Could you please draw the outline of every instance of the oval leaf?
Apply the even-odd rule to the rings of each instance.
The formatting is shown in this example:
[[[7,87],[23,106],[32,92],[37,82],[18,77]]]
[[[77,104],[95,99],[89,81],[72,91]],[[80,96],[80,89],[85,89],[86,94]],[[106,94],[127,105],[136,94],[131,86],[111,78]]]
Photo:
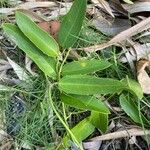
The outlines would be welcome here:
[[[101,70],[108,68],[111,64],[107,61],[101,60],[92,59],[94,60],[84,60],[74,61],[63,66],[62,73],[64,75],[71,75],[82,74],[86,74],[91,73],[96,71]]]
[[[67,48],[71,47],[76,41],[82,26],[83,21],[85,16],[87,0],[75,0],[70,10],[64,18],[61,25],[58,37],[59,42],[62,47]]]
[[[90,96],[86,96],[74,95],[67,95],[63,94],[61,97],[61,98],[64,103],[76,108],[88,110],[89,110],[93,111],[92,110],[100,112],[105,114],[109,114],[110,112],[106,105],[101,101],[103,100],[100,100],[93,96],[94,97]]]
[[[22,32],[30,39],[30,41],[34,43],[41,51],[49,56],[54,57],[58,56],[59,54],[59,47],[57,43],[50,35],[40,28],[39,29],[38,25],[34,22],[27,16],[21,12],[16,12],[16,20],[17,24]]]
[[[3,24],[3,28],[6,33],[7,34],[15,41],[19,48],[25,52],[37,65],[46,75],[51,77],[54,78],[56,77],[56,73],[55,70],[56,66],[56,62],[53,58],[49,57],[41,52],[41,51],[30,42],[28,38],[27,39],[19,29],[18,27],[12,24]]]
[[[101,94],[107,94],[114,93],[122,91],[125,87],[124,84],[117,80],[115,80],[108,78],[99,78],[86,75],[74,75],[70,76],[66,76],[61,79],[58,84],[59,84],[59,89],[67,93],[74,94],[84,95]]]
[[[126,84],[127,88],[126,86],[126,90],[127,90],[132,93],[132,94],[136,96],[140,99],[142,99],[143,95],[143,91],[139,83],[131,79],[127,78],[125,80],[124,78],[121,82],[125,84]]]
[[[102,131],[102,133],[105,133],[107,131],[108,125],[108,114],[103,114],[98,112],[92,111],[91,113],[90,120],[91,118],[91,122],[94,126]]]
[[[133,101],[132,99],[128,99],[124,94],[122,94],[119,99],[120,99],[120,104],[122,108],[126,113],[129,117],[131,117],[132,120],[137,123],[141,124],[140,116],[139,115],[139,111],[137,106]],[[150,121],[149,121],[145,118],[143,114],[141,114],[141,118],[142,118],[144,124],[146,125],[150,125]]]

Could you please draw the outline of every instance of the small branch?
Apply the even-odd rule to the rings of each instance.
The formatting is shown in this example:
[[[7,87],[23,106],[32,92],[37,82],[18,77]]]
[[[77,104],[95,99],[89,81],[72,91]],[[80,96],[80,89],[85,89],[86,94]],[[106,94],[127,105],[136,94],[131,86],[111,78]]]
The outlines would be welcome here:
[[[110,133],[103,135],[95,137],[89,140],[92,141],[99,141],[108,140],[122,138],[133,136],[138,136],[149,135],[150,134],[150,130],[147,130],[143,131],[142,129],[138,128],[134,128],[132,129],[119,131],[111,133]]]

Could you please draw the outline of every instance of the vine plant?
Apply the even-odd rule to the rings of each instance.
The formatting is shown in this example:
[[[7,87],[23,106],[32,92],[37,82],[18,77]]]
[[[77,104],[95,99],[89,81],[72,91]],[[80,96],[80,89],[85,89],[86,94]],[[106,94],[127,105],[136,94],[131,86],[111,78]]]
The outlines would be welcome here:
[[[137,82],[127,78],[120,81],[115,79],[95,77],[93,73],[100,70],[106,69],[111,66],[111,63],[105,60],[91,59],[85,58],[81,58],[77,61],[73,60],[71,62],[67,62],[68,55],[72,50],[71,48],[76,41],[82,26],[83,21],[85,17],[86,8],[87,0],[75,0],[70,10],[64,18],[63,18],[58,36],[58,42],[51,36],[40,28],[37,25],[32,19],[20,11],[16,11],[16,25],[9,23],[4,23],[3,26],[5,33],[11,37],[22,51],[26,53],[42,71],[45,75],[46,79],[49,86],[49,101],[50,106],[56,114],[66,129],[67,133],[64,137],[62,141],[66,147],[70,146],[68,141],[70,136],[75,143],[81,150],[82,148],[81,141],[87,137],[97,128],[103,133],[107,131],[108,121],[108,116],[110,112],[109,108],[105,104],[99,97],[104,94],[112,94],[117,93],[120,97],[120,104],[125,112],[131,117],[134,122],[148,126],[150,125],[150,122],[140,113],[136,104],[130,99],[126,95],[127,92],[131,93],[139,101],[143,96],[143,94],[140,86]],[[61,115],[57,111],[54,105],[51,95],[53,91],[53,85],[56,85],[60,92],[60,99],[62,103],[77,108],[91,111],[91,115],[81,121],[72,129],[69,128]],[[62,146],[58,146],[59,149],[63,149]]]

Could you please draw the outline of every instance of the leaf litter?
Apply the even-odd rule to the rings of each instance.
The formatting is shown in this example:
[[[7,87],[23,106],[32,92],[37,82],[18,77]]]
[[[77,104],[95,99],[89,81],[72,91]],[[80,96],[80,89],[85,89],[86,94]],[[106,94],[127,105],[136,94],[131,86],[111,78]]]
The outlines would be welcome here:
[[[100,50],[103,51],[104,49],[115,45],[116,46],[120,47],[121,57],[117,58],[119,62],[123,63],[124,65],[129,64],[132,70],[135,70],[136,72],[137,79],[141,86],[145,94],[150,94],[150,78],[148,74],[150,67],[149,57],[150,49],[149,39],[150,31],[149,32],[150,24],[150,19],[149,15],[150,7],[150,1],[136,1],[134,2],[125,0],[126,4],[117,0],[116,1],[112,0],[108,2],[104,0],[91,0],[91,2],[88,6],[87,11],[96,9],[96,13],[91,14],[87,13],[92,17],[91,21],[90,28],[95,28],[99,32],[103,33],[110,39],[102,44],[92,45],[92,43],[90,47],[86,47],[74,48],[81,51],[81,53],[83,49],[87,54],[95,52]],[[29,16],[32,16],[40,27],[50,34],[56,39],[58,38],[58,34],[60,23],[59,18],[67,13],[71,6],[73,2],[66,3],[42,1],[41,2],[35,1],[29,2],[22,2],[14,7],[6,8],[0,8],[0,14],[5,14],[9,18],[13,14],[15,10],[22,9],[26,9],[22,11],[29,12]],[[122,138],[129,137],[129,135],[136,137],[141,135],[142,137],[146,134],[150,134],[149,130],[144,131],[138,128],[130,128],[132,129],[118,131],[115,129],[113,133],[109,133],[96,137],[89,138],[83,142],[84,149],[93,149],[97,150],[101,147],[106,146],[106,143],[101,144],[101,141],[109,140],[109,141],[118,138]],[[20,80],[28,80],[29,76],[25,73],[26,71],[19,66],[14,60],[10,58],[6,55],[9,62],[5,61],[5,65],[0,66],[1,70],[9,70],[13,68],[19,79]],[[32,68],[33,62],[26,57],[26,61],[25,66],[29,73],[33,76],[39,76]],[[129,144],[135,144],[135,142],[129,142]],[[8,77],[8,73],[5,72],[6,77]],[[77,51],[78,55],[80,53]],[[139,141],[135,141],[138,143]]]

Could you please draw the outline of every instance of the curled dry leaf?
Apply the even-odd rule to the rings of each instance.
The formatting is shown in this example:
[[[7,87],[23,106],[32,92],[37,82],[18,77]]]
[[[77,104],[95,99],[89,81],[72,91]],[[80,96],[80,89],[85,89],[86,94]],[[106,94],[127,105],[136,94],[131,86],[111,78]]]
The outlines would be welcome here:
[[[110,7],[108,2],[104,0],[92,0],[93,3],[96,4],[101,7],[114,18],[114,16],[112,12],[112,9]]]
[[[148,43],[140,45],[139,43],[136,43],[133,45],[134,46],[126,50],[125,55],[126,56],[121,57],[120,60],[122,63],[131,62],[142,59],[145,59],[150,60],[150,43]]]
[[[146,60],[140,60],[137,64],[137,77],[138,81],[140,84],[142,88],[144,93],[146,94],[150,94],[150,78],[146,70],[146,67],[149,71],[150,69],[150,61]]]
[[[130,14],[144,12],[149,12],[150,10],[150,2],[146,1],[148,2],[135,2],[134,5],[130,5],[126,4],[123,5],[123,8],[127,10]]]

